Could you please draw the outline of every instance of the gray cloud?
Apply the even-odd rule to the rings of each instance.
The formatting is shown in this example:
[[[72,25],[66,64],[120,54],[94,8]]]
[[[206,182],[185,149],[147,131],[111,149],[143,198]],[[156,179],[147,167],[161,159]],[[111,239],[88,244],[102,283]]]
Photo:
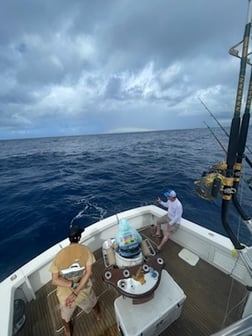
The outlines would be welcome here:
[[[40,136],[65,135],[137,130],[203,127],[203,121],[209,117],[197,98],[200,96],[216,115],[227,122],[232,118],[239,70],[239,60],[228,55],[229,48],[242,39],[247,16],[247,2],[236,0],[196,0],[192,2],[185,0],[143,0],[135,1],[123,0],[93,1],[41,0],[33,1],[29,0],[19,1],[1,1],[0,24],[0,139]]]

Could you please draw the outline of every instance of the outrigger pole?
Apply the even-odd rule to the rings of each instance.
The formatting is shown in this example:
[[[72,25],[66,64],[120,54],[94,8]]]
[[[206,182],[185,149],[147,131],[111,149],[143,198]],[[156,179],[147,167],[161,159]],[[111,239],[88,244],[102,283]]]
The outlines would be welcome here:
[[[230,49],[229,53],[240,58],[240,69],[237,92],[235,105],[235,109],[231,125],[226,162],[227,167],[225,176],[223,181],[224,185],[222,195],[222,209],[221,213],[222,223],[224,228],[231,240],[234,246],[238,251],[244,248],[237,239],[229,225],[227,217],[230,200],[233,198],[235,206],[245,221],[251,221],[242,209],[237,199],[236,193],[239,184],[242,166],[242,161],[247,138],[248,128],[249,126],[251,98],[252,92],[252,75],[250,79],[246,106],[242,121],[242,125],[240,127],[240,115],[246,72],[246,67],[248,60],[248,49],[250,36],[252,12],[251,0],[249,0],[248,19],[245,29],[243,41],[237,44],[237,45]],[[238,57],[238,52],[233,48],[242,43],[242,55]],[[234,188],[236,192],[233,192]]]

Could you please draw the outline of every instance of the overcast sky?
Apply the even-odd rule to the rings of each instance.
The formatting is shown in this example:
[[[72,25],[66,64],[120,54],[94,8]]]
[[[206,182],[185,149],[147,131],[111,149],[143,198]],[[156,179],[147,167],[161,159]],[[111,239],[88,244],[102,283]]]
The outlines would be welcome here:
[[[233,115],[240,63],[239,59],[228,55],[229,48],[242,40],[247,17],[248,1],[243,0],[34,0],[0,0],[0,139],[106,133],[130,131],[176,129],[205,127],[204,120],[210,125],[216,125],[200,102],[199,96],[223,125],[227,125]]]

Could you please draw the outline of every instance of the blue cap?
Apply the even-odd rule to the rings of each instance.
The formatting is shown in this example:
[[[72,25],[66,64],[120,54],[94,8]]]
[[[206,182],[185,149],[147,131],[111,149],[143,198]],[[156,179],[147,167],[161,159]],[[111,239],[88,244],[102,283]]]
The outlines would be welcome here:
[[[164,194],[165,197],[176,197],[176,192],[174,190],[168,189],[170,190],[167,190]]]

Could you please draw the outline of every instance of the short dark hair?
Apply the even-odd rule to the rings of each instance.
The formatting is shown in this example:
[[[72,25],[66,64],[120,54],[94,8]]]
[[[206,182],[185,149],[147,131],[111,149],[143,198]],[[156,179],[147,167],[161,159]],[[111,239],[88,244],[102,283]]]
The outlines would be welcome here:
[[[81,235],[84,230],[85,229],[78,226],[79,225],[74,225],[69,228],[69,233],[68,235],[70,242],[78,242],[80,239]]]
[[[78,243],[80,239],[80,236],[73,236],[75,237],[71,236],[70,235],[69,239],[71,243]]]

